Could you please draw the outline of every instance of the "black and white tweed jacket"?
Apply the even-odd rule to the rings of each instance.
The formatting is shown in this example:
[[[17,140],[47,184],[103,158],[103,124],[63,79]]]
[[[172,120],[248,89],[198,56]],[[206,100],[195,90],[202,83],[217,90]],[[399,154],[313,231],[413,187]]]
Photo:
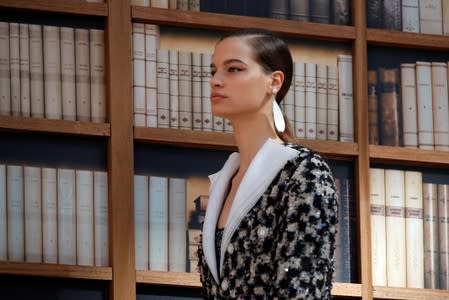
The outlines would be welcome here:
[[[219,260],[215,254],[215,231],[217,222],[230,180],[239,165],[239,153],[232,153],[220,172],[210,176],[211,184],[207,211],[203,228],[202,241],[198,250],[200,275],[205,299],[330,299],[334,266],[333,258],[335,241],[336,226],[338,217],[335,185],[329,166],[319,155],[304,147],[277,144],[274,140],[269,139],[256,154],[239,186],[224,229]]]

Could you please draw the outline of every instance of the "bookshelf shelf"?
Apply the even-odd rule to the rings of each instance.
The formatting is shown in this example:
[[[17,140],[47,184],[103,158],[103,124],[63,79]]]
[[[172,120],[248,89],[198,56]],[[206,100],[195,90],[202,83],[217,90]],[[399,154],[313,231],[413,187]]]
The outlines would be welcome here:
[[[0,8],[17,9],[21,11],[35,11],[55,13],[61,13],[78,15],[93,16],[108,16],[108,5],[104,3],[90,3],[85,0],[63,0],[65,1],[57,0],[2,0],[0,3]]]
[[[426,150],[411,148],[397,147],[374,145],[369,145],[369,149],[370,157],[372,161],[381,162],[391,162],[404,164],[409,165],[418,165],[422,166],[424,165],[434,167],[449,167],[449,152],[436,151]]]
[[[112,268],[110,267],[77,266],[73,265],[47,264],[18,262],[0,261],[0,274],[15,275],[37,276],[65,278],[99,280],[112,280]]]
[[[132,6],[132,22],[149,22],[162,25],[167,25],[206,29],[210,29],[227,31],[232,30],[251,27],[255,27],[264,28],[283,36],[312,38],[339,41],[351,41],[355,39],[355,30],[353,26],[344,26],[329,24],[323,24],[293,21],[294,20],[279,20],[266,18],[242,16],[200,12],[196,12],[168,9],[152,8],[137,6]]]
[[[224,133],[183,130],[163,128],[156,128],[134,127],[134,137],[136,141],[143,142],[165,144],[171,144],[179,146],[188,147],[209,148],[227,150],[236,150],[236,145],[232,134]],[[350,159],[356,156],[358,152],[358,145],[354,143],[339,142],[331,141],[305,140],[299,140],[298,143],[304,146],[312,149],[326,156],[337,158]]]
[[[110,123],[97,123],[62,120],[55,120],[32,118],[12,116],[0,116],[0,130],[12,130],[34,132],[55,133],[90,136],[110,136]]]
[[[367,43],[388,46],[401,47],[416,48],[430,50],[445,51],[449,50],[449,40],[448,36],[415,33],[407,32],[396,31],[377,29],[367,29]]]
[[[412,288],[397,288],[389,287],[373,286],[373,297],[379,299],[395,299],[399,300],[401,299],[408,300],[421,299],[444,300],[449,299],[449,291],[445,290],[420,289]]]

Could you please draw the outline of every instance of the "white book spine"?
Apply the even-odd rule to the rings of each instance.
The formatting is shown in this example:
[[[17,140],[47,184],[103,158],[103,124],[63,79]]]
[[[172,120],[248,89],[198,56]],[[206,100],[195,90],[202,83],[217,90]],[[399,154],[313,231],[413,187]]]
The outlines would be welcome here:
[[[30,40],[29,38],[30,58],[30,91],[31,113],[32,118],[44,118],[44,81],[43,58],[43,48],[42,25],[34,24],[29,24],[29,32]]]
[[[61,86],[61,69],[60,38],[59,27],[46,25],[43,25],[43,43],[44,65],[44,92],[45,98],[44,102],[45,110],[45,118],[50,119],[62,119]]]
[[[164,8],[169,8],[169,0],[150,0],[150,5],[151,7]]]
[[[185,51],[180,51],[179,54],[179,124],[181,129],[192,129],[192,74],[191,70],[192,64],[192,56],[191,52]]]
[[[179,128],[179,79],[178,56],[178,50],[169,50],[169,93],[170,105],[169,103],[170,109],[170,128]]]
[[[58,194],[57,192],[58,222],[58,264],[67,264],[72,265],[76,264],[77,255],[76,254],[77,247],[76,242],[76,206],[75,183],[75,170],[71,169],[58,169],[57,174]]]
[[[7,232],[8,260],[13,261],[24,261],[25,257],[24,222],[24,212],[23,179],[23,167],[16,165],[8,165],[6,173],[7,184],[6,188],[7,194]]]
[[[7,260],[7,205],[6,184],[6,167],[4,164],[0,164],[0,260]]]
[[[295,97],[295,118],[294,116],[295,124],[295,136],[299,138],[305,138],[305,114],[306,116],[305,107],[305,66],[304,62],[294,62]]]
[[[146,116],[146,127],[157,127],[157,71],[156,66],[157,54],[157,50],[159,47],[160,31],[158,25],[148,24],[144,24],[145,38],[145,86],[146,90],[145,94]]]
[[[20,104],[21,100],[20,91],[20,46],[19,23],[10,23],[9,41],[10,51],[10,69],[11,91],[11,111],[12,115],[16,116],[20,116]]]
[[[421,33],[442,35],[443,31],[442,10],[442,0],[419,0],[419,9],[420,29]]]
[[[170,124],[170,99],[169,94],[170,90],[169,85],[169,54],[168,50],[162,49],[158,49],[157,52],[157,103],[158,125],[159,128],[169,128]]]
[[[432,62],[431,67],[432,96],[433,116],[434,142],[435,150],[442,151],[449,151],[449,120],[448,89],[448,76],[447,78],[448,68],[447,63],[437,62]]]
[[[307,139],[316,139],[316,107],[317,103],[316,84],[317,83],[316,72],[317,65],[313,63],[306,63],[305,66],[305,128],[305,135]]]
[[[25,117],[30,117],[31,113],[30,100],[30,65],[29,32],[29,25],[21,23],[19,26],[20,34],[19,32],[20,38],[20,83],[21,111],[21,115]]]
[[[201,72],[201,53],[193,52],[192,55],[192,124],[193,130],[201,131],[203,126],[202,115],[202,95]]]
[[[137,270],[147,270],[149,267],[149,193],[148,176],[142,175],[134,175],[134,204],[135,226],[135,266]]]
[[[140,23],[133,23],[132,26],[133,52],[133,89],[134,121],[134,125],[144,127],[146,123],[145,116],[146,107],[145,106],[145,31],[144,24]]]
[[[376,168],[370,168],[370,206],[371,228],[371,245],[372,249],[371,253],[372,273],[372,277],[373,285],[378,286],[387,286],[387,275],[386,244],[385,193],[385,178],[384,169]]]
[[[338,68],[335,66],[328,66],[328,88],[327,93],[328,91],[327,100],[327,139],[330,140],[337,141],[339,136],[338,126],[339,124],[339,101],[338,97],[339,93],[338,88]]]
[[[75,69],[75,32],[74,28],[68,27],[61,27],[60,30],[61,56],[61,79],[62,101],[62,118],[65,120],[76,120],[76,92]]]
[[[169,271],[178,272],[186,272],[186,263],[187,259],[186,255],[187,251],[186,232],[187,234],[186,217],[186,180],[182,178],[169,178],[169,256],[168,260],[169,264]]]
[[[58,228],[57,224],[58,220],[57,217],[57,172],[55,168],[42,168],[42,223],[43,245],[43,263],[58,263]]]
[[[10,65],[10,57],[9,26],[9,22],[0,22],[0,115],[11,115],[11,88]]]
[[[201,79],[202,111],[202,127],[203,131],[212,131],[213,126],[212,123],[212,113],[210,97],[211,90],[210,83],[211,78],[210,67],[212,58],[211,54],[207,53],[202,53],[201,58]]]
[[[295,112],[295,96],[294,83],[292,79],[291,85],[289,89],[282,102],[284,107],[284,113],[287,120],[286,121],[290,122],[291,129],[292,128],[294,128]]]
[[[420,32],[419,6],[419,0],[402,0],[402,31],[407,32]]]
[[[406,250],[407,288],[424,288],[424,238],[423,207],[422,172],[405,171],[405,195],[406,217]]]
[[[42,262],[43,257],[42,254],[42,218],[41,179],[41,167],[24,166],[24,199],[25,221],[25,261],[30,262]]]
[[[76,170],[76,240],[77,248],[76,252],[77,256],[77,265],[83,265],[94,266],[94,228],[93,224],[94,220],[93,199],[93,171],[89,170]]]
[[[76,104],[77,120],[82,121],[91,121],[91,109],[90,86],[90,69],[89,46],[89,29],[77,28],[75,30],[75,55],[76,91]]]
[[[338,65],[339,93],[339,129],[340,141],[354,142],[353,105],[353,95],[352,72],[352,56],[348,55],[338,55],[337,58]]]
[[[402,103],[403,129],[403,133],[404,147],[414,148],[418,148],[418,134],[417,111],[416,86],[416,79],[415,64],[400,64],[401,72],[401,81]]]
[[[420,149],[434,150],[433,118],[432,107],[432,94],[431,71],[431,63],[416,61],[416,85],[418,125],[418,144]]]
[[[149,256],[150,270],[164,271],[168,271],[168,178],[155,176],[150,176],[149,201],[149,229]]]
[[[94,230],[95,266],[109,266],[108,227],[108,176],[106,171],[94,171]]]
[[[317,105],[316,107],[317,139],[322,140],[327,140],[327,66],[322,64],[317,64]]]
[[[105,53],[104,30],[100,29],[89,29],[89,34],[90,42],[89,46],[90,50],[90,78],[91,118],[92,122],[101,123],[106,122],[106,101],[105,78]]]

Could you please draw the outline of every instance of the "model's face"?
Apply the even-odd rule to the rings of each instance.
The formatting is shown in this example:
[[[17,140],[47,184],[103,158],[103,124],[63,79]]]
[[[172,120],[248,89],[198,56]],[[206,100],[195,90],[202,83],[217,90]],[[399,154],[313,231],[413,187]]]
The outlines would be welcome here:
[[[270,104],[272,79],[271,74],[267,74],[258,63],[254,60],[251,49],[243,37],[231,37],[222,41],[217,45],[213,54],[211,69],[212,76],[211,83],[211,97],[212,111],[214,115],[220,116],[231,119],[236,116],[254,113],[261,113],[266,111],[266,106]]]

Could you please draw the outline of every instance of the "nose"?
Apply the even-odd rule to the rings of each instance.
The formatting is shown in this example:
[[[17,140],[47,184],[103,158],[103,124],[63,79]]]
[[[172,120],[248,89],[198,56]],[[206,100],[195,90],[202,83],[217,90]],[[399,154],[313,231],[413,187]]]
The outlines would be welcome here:
[[[212,88],[215,87],[219,87],[223,86],[223,80],[219,72],[217,70],[211,77],[210,84]]]

